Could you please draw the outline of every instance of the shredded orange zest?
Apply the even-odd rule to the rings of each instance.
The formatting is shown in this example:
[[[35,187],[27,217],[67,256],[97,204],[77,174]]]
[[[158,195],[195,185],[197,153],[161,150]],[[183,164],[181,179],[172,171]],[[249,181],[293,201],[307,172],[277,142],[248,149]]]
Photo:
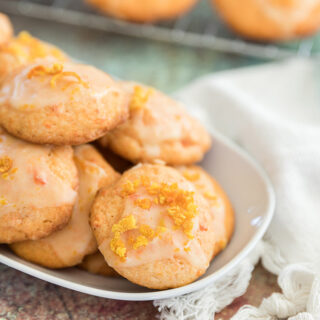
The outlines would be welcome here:
[[[152,203],[150,199],[144,198],[146,199],[139,199],[135,200],[134,204],[143,209],[148,210],[151,208]]]
[[[0,158],[0,173],[4,173],[9,171],[12,168],[13,164],[13,160],[7,156],[4,156]]]
[[[125,232],[130,230],[137,229],[136,220],[135,218],[132,214],[124,218],[122,218],[119,222],[119,223],[113,225],[112,230],[113,233],[119,233],[121,234]]]
[[[35,105],[29,104],[25,104],[20,107],[19,108],[19,109],[24,111],[25,110],[31,110],[35,109]]]
[[[10,180],[8,179],[12,180],[14,179],[14,175],[18,170],[18,168],[13,168],[7,172],[3,172],[5,173],[1,174],[1,178],[5,180]]]
[[[166,228],[162,226],[158,226],[156,229],[155,233],[155,237],[157,237],[161,235],[163,233],[167,231],[167,228]]]
[[[155,236],[155,233],[153,229],[149,226],[144,224],[145,225],[141,225],[139,228],[140,233],[147,238],[152,240]]]
[[[197,207],[194,202],[194,193],[186,190],[180,189],[176,183],[169,185],[164,183],[158,184],[152,183],[148,190],[149,194],[155,195],[160,205],[168,206],[166,213],[172,218],[176,227],[181,228],[189,238],[193,238],[192,232],[193,226],[193,219],[198,213]]]
[[[63,77],[67,77],[67,76],[71,77],[75,77],[77,80],[76,82],[86,88],[90,88],[89,87],[88,83],[83,81],[81,78],[76,72],[75,72],[66,71],[62,72],[53,76],[50,83],[52,88],[56,87],[56,82],[59,78]],[[63,88],[64,90],[69,87],[72,83],[73,82],[70,82]]]
[[[137,237],[133,245],[133,249],[135,249],[135,250],[143,246],[146,246],[147,245],[149,241],[148,240],[145,236],[141,235]]]
[[[159,221],[159,226],[164,227],[165,227],[165,221],[162,217]]]
[[[190,247],[184,247],[184,250],[185,252],[189,252],[191,250]]]
[[[33,77],[40,76],[48,76],[46,75],[52,76],[50,83],[51,87],[54,88],[56,87],[56,82],[62,77],[72,77],[76,78],[76,83],[82,85],[86,88],[89,88],[88,83],[84,82],[79,75],[75,72],[67,71],[63,71],[64,67],[62,64],[58,63],[54,63],[52,67],[46,67],[42,65],[37,66],[30,70],[27,76],[29,80]],[[70,82],[63,88],[65,89],[69,86],[75,82]]]
[[[124,242],[121,240],[120,236],[121,235],[117,233],[117,235],[116,233],[110,243],[110,247],[113,252],[117,255],[122,258],[125,258],[126,254],[126,248]]]
[[[123,183],[121,194],[124,197],[130,195],[131,195],[136,192],[136,187],[135,187],[133,182],[129,180],[124,184]]]
[[[144,88],[138,85],[134,87],[134,92],[131,101],[130,106],[130,110],[137,110],[141,109],[145,107],[145,105],[149,99],[150,95],[152,94],[154,90],[151,88]]]
[[[192,172],[187,170],[183,172],[183,176],[188,180],[192,182],[199,180],[200,176],[200,173],[198,172]]]
[[[63,70],[63,65],[59,63],[54,63],[52,67],[46,67],[42,65],[39,65],[35,67],[30,70],[27,76],[28,79],[30,79],[33,77],[39,76],[54,75],[61,73]]]
[[[217,196],[210,192],[206,191],[205,193],[204,191],[204,196],[208,199],[213,200],[217,200]]]
[[[149,195],[154,196],[153,203],[157,205],[167,206],[168,208],[166,212],[173,220],[177,229],[181,228],[189,238],[193,238],[192,232],[193,226],[193,219],[198,213],[197,207],[194,202],[194,192],[186,191],[179,188],[177,182],[170,185],[161,182],[161,184],[149,181],[146,183],[145,177],[143,183],[136,180],[135,183],[128,180],[123,186],[122,195],[129,195],[134,194],[139,186],[144,185]],[[135,200],[135,204],[148,210],[151,206],[151,200],[147,199],[139,199]]]
[[[181,250],[179,248],[175,248],[174,251],[175,252],[179,252]]]
[[[142,176],[140,177],[141,183],[141,185],[145,187],[148,187],[150,184],[150,178],[147,176]]]
[[[113,239],[111,240],[110,245],[111,250],[121,258],[125,258],[127,249],[126,248],[124,243],[121,239],[121,234],[127,231],[132,230],[137,228],[136,223],[136,221],[133,215],[130,215],[120,220],[119,223],[113,225],[112,228],[112,233],[114,233]]]
[[[3,206],[8,204],[7,199],[6,201],[5,197],[1,196],[0,199],[0,206]]]
[[[130,196],[137,192],[137,188],[144,188],[151,198],[135,199],[134,204],[142,209],[149,210],[153,203],[165,207],[163,214],[171,218],[174,223],[173,230],[181,229],[189,239],[194,239],[193,230],[193,219],[199,212],[194,200],[194,192],[181,189],[177,183],[170,184],[151,182],[149,178],[143,176],[133,181],[128,180],[122,185],[121,194],[122,197]],[[127,248],[120,237],[122,233],[131,230],[135,230],[136,237],[130,236],[128,242],[134,250],[147,245],[151,241],[156,237],[162,238],[161,234],[167,231],[163,217],[160,219],[159,224],[155,230],[148,225],[144,224],[138,227],[134,216],[130,215],[120,220],[120,222],[113,225],[112,230],[114,236],[110,244],[112,251],[122,258],[126,257]],[[184,250],[188,251],[188,247]]]
[[[52,57],[61,61],[66,61],[67,57],[58,49],[53,46],[47,44],[33,37],[26,31],[21,31],[17,37],[8,42],[7,46],[3,47],[2,50],[7,52],[15,56],[17,60],[23,63],[27,62],[31,62],[39,58]]]
[[[160,185],[158,183],[152,182],[148,188],[147,189],[148,193],[151,195],[157,195],[159,193],[160,189]]]

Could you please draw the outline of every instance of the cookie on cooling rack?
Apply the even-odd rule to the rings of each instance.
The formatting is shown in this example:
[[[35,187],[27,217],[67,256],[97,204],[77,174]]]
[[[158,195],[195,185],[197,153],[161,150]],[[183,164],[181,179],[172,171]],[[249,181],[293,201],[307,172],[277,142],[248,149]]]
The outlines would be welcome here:
[[[125,122],[106,134],[100,141],[102,146],[106,146],[119,155],[135,163],[142,162],[153,162],[156,160],[161,160],[168,164],[176,165],[185,164],[190,164],[201,160],[211,144],[211,139],[208,133],[198,120],[189,115],[181,104],[162,93],[152,88],[132,82],[122,82],[122,88],[126,91],[130,101],[129,105],[130,113],[129,119]]]
[[[38,239],[44,237],[61,228],[69,221],[77,195],[78,177],[77,170],[73,158],[73,149],[68,146],[63,147],[41,146],[28,143],[15,138],[0,129],[0,243],[11,243],[31,239]]]
[[[265,40],[269,41],[276,40],[286,40],[299,37],[307,36],[317,31],[320,27],[320,1],[290,0],[284,1],[276,0],[244,0],[240,1],[228,0],[211,0],[215,7],[224,19],[230,26],[234,30],[245,37],[257,40]]]
[[[9,247],[19,256],[29,261],[51,268],[62,268],[74,266],[82,262],[83,258],[87,255],[97,251],[97,245],[91,230],[89,223],[89,215],[92,203],[97,191],[103,186],[109,185],[119,178],[119,174],[114,171],[111,167],[93,147],[89,145],[83,145],[75,148],[75,161],[78,169],[79,177],[79,188],[77,200],[73,209],[71,218],[67,225],[62,229],[45,238],[35,241],[25,241],[13,244]]]
[[[75,145],[82,144],[97,139],[128,118],[128,107],[124,97],[123,91],[113,79],[105,73],[91,66],[67,62],[53,62],[45,60],[38,61],[36,63],[25,66],[11,73],[5,79],[0,87],[0,124],[12,134],[22,139],[38,144]]]
[[[86,0],[86,2],[96,8],[100,11],[114,17],[126,20],[138,22],[151,22],[161,20],[171,19],[182,15],[192,8],[198,0],[173,0],[175,1],[167,0],[116,0],[118,1],[110,0]]]

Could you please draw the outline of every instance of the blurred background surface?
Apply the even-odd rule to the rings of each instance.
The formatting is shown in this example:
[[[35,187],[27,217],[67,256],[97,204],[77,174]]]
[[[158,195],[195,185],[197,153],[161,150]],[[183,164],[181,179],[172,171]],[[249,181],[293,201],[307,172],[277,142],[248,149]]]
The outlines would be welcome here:
[[[320,51],[320,37],[316,35],[303,39],[271,43],[255,42],[244,40],[230,30],[218,16],[207,1],[201,1],[188,13],[177,19],[153,24],[139,24],[115,19],[101,14],[82,1],[76,0],[0,0],[0,10],[11,15],[16,31],[27,30],[37,37],[55,44],[77,59],[94,65],[122,79],[133,79],[153,85],[169,93],[176,90],[196,77],[212,72],[261,63],[276,59],[280,59],[297,56],[317,56]]]

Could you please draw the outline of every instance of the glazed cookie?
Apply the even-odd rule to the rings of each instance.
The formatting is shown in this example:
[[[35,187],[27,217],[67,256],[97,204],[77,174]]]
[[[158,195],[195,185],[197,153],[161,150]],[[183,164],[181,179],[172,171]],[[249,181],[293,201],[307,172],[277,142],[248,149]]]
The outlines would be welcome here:
[[[121,19],[139,22],[150,22],[160,20],[171,19],[182,15],[193,7],[198,0],[177,0],[173,1],[169,0],[86,0],[86,2],[104,13]]]
[[[226,194],[216,180],[211,177],[205,170],[198,166],[193,165],[191,166],[180,166],[175,168],[181,172],[186,179],[193,183],[196,188],[203,196],[209,204],[210,210],[214,220],[214,231],[215,245],[214,256],[224,249],[231,237],[234,229],[234,212],[231,204]]]
[[[82,269],[94,274],[97,274],[110,277],[115,277],[119,276],[115,271],[115,270],[110,267],[106,262],[103,256],[100,252],[96,252],[85,257],[83,261],[79,266]]]
[[[105,161],[99,153],[91,145],[84,145],[75,148],[75,160],[79,174],[79,188],[78,197],[69,222],[63,229],[52,234],[48,237],[35,241],[26,241],[13,244],[9,247],[19,256],[29,261],[51,268],[63,268],[73,266],[79,264],[87,254],[94,253],[97,249],[97,245],[91,230],[89,223],[89,215],[92,203],[98,189],[103,186],[113,183],[119,176]]]
[[[211,0],[221,15],[226,21],[235,31],[248,38],[259,40],[285,40],[308,35],[318,30],[320,26],[320,0],[244,0],[240,1],[232,0]]]
[[[63,61],[68,61],[69,59],[66,54],[65,54],[57,48],[52,45],[42,41],[33,37],[27,32],[23,31],[17,37],[13,38],[4,45],[0,47],[0,81],[9,73],[16,69],[20,67],[28,64],[33,63],[38,59],[45,59]]]
[[[161,289],[178,287],[190,283],[202,275],[208,267],[214,250],[213,221],[208,205],[201,194],[197,192],[193,184],[186,179],[174,168],[159,165],[143,164],[126,171],[123,175],[112,187],[101,189],[94,202],[91,213],[91,223],[100,251],[104,256],[108,264],[120,274],[132,282],[154,289]]]
[[[107,133],[100,141],[101,145],[110,147],[114,152],[127,159],[135,163],[142,162],[153,162],[157,159],[161,160],[169,164],[175,165],[190,164],[201,160],[211,144],[210,136],[203,126],[195,119],[188,114],[182,105],[158,91],[154,89],[131,82],[126,82],[121,85],[130,96],[130,119],[112,131]]]
[[[10,40],[10,39],[13,35],[13,28],[9,18],[5,15],[1,13],[0,14],[0,47]],[[1,65],[1,61],[0,63]]]
[[[97,139],[126,119],[128,115],[128,107],[121,89],[108,75],[91,66],[72,63],[62,63],[50,62],[42,60],[17,70],[6,77],[0,89],[0,123],[12,134],[22,139],[41,144],[68,145],[77,145]]]
[[[69,221],[76,198],[77,193],[78,177],[76,167],[73,158],[73,151],[71,147],[59,147],[34,145],[14,138],[0,129],[0,243],[9,243],[31,239],[35,240],[44,237],[61,228]]]

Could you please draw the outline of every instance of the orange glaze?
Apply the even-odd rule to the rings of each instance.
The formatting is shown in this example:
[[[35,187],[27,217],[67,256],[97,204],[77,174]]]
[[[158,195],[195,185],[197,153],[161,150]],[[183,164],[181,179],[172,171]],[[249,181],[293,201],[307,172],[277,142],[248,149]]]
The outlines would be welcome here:
[[[27,143],[4,133],[0,131],[0,159],[10,159],[9,161],[10,165],[5,168],[0,162],[0,168],[2,168],[2,173],[0,173],[0,197],[5,200],[0,207],[0,214],[10,213],[13,209],[15,211],[26,206],[32,206],[36,208],[53,207],[69,204],[73,204],[76,196],[76,191],[67,183],[54,174],[50,168],[48,161],[48,156],[54,147],[48,146],[41,146]],[[8,164],[8,160],[4,161]]]
[[[120,263],[126,267],[134,267],[143,264],[165,259],[173,259],[177,257],[183,258],[193,265],[202,266],[206,264],[207,259],[198,240],[193,236],[200,230],[199,219],[196,213],[189,221],[187,229],[167,213],[170,206],[166,201],[161,198],[162,194],[157,194],[152,187],[152,183],[147,187],[139,185],[137,181],[132,182],[127,181],[123,186],[125,206],[124,204],[123,218],[116,224],[112,227],[112,238],[107,239],[98,247],[103,253],[105,246],[109,246],[119,258],[108,262],[112,268]],[[179,183],[178,192],[182,191],[186,193],[188,197],[193,198],[190,194],[193,194],[194,188],[192,184],[185,180]],[[152,204],[150,208],[145,208],[137,205],[137,201],[149,199]],[[174,184],[169,184],[162,187],[167,188]],[[166,197],[170,197],[170,192],[168,192]]]
[[[14,79],[13,83],[3,85],[0,91],[0,103],[6,103],[14,108],[20,109],[22,111],[35,110],[47,106],[55,106],[57,113],[63,113],[65,107],[71,99],[75,103],[78,99],[80,103],[83,96],[89,96],[96,100],[96,105],[100,113],[100,118],[106,118],[108,115],[101,100],[112,90],[116,90],[114,87],[110,88],[113,81],[110,77],[110,84],[106,79],[106,74],[95,69],[89,66],[67,63],[54,63],[43,60],[24,68]]]

